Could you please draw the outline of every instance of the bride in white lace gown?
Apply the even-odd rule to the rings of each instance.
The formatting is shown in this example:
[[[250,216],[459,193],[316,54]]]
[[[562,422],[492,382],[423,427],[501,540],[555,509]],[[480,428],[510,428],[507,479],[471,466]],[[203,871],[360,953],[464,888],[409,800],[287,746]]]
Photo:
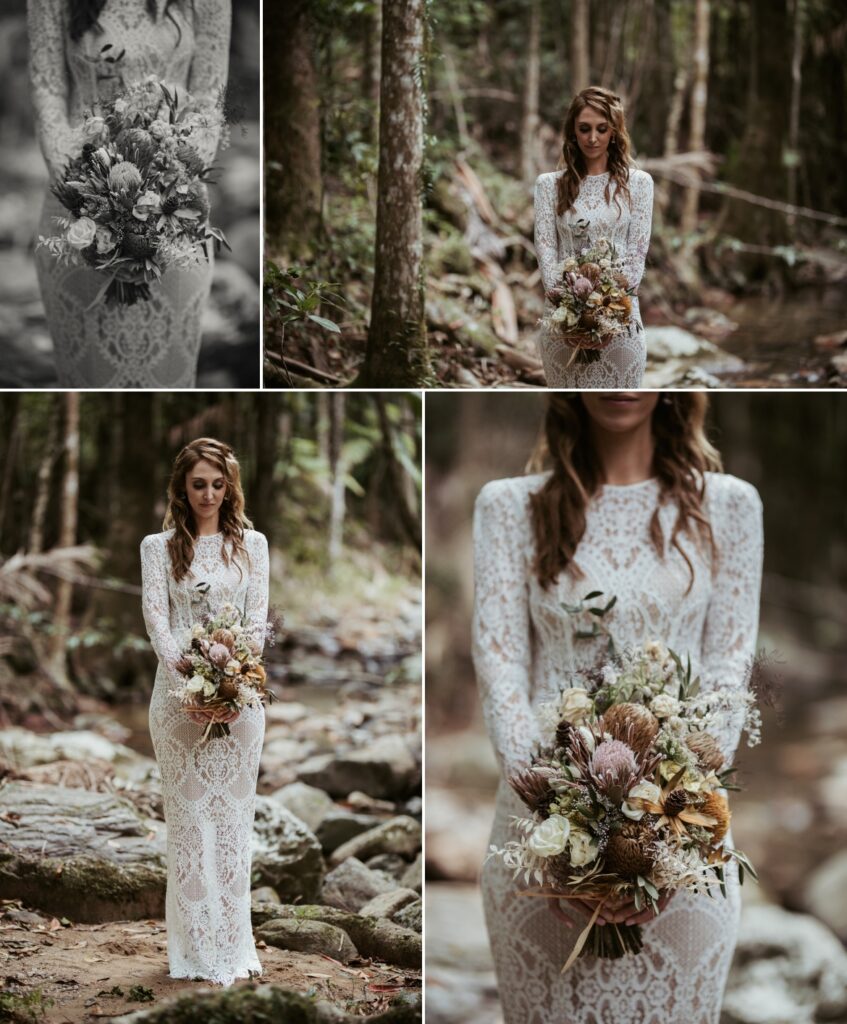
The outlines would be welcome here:
[[[188,642],[192,625],[205,613],[230,602],[255,626],[256,635],[264,635],[268,605],[268,547],[264,536],[248,528],[236,459],[229,447],[211,439],[200,439],[186,446],[176,460],[169,487],[169,505],[164,532],[146,537],[141,544],[143,612],[150,639],[159,661],[150,708],[150,730],[161,775],[167,833],[167,881],[166,910],[170,977],[204,979],[228,985],[238,978],[261,973],[251,928],[251,855],[256,785],[265,724],[262,707],[245,708],[240,715],[218,716],[218,720],[231,722],[229,737],[200,742],[209,716],[200,712],[189,714],[168,691],[180,684],[173,667]]]
[[[535,188],[535,246],[547,303],[556,297],[558,264],[603,238],[611,242],[624,262],[624,274],[631,288],[639,288],[650,241],[654,184],[647,173],[632,167],[629,142],[620,99],[608,90],[593,87],[576,95],[565,119],[561,171],[539,175]],[[637,296],[633,296],[630,332],[613,340],[594,362],[581,362],[570,346],[541,329],[539,345],[547,386],[561,388],[640,388],[646,361],[646,349]]]
[[[199,97],[217,99],[227,80],[231,11],[230,0],[28,0],[31,81],[39,142],[52,179],[58,176],[70,157],[79,155],[83,142],[78,130],[84,112],[94,110],[99,102],[115,98],[127,84],[152,74]],[[205,261],[189,270],[170,269],[151,290],[151,299],[128,306],[91,304],[103,286],[103,275],[83,266],[63,266],[42,246],[34,254],[48,324],[55,348],[59,386],[67,388],[157,388],[194,386],[200,342],[201,316],[209,297],[213,264]],[[57,233],[54,218],[67,213],[48,191],[37,233],[46,237]],[[196,147],[207,164],[213,161],[217,142],[209,137]],[[103,57],[122,53],[121,60],[108,64]]]
[[[600,640],[576,639],[562,602],[573,604],[595,589],[618,599],[607,625],[621,646],[659,639],[680,653],[689,653],[705,687],[744,687],[756,641],[762,554],[761,503],[752,485],[717,471],[718,459],[701,432],[706,396],[694,393],[658,396],[645,392],[627,395],[551,396],[546,425],[549,451],[562,453],[575,438],[572,464],[554,458],[552,472],[491,482],[480,491],[475,510],[475,607],[473,653],[486,724],[505,776],[527,763],[536,733],[533,708],[567,684],[572,672],[598,666],[605,652]],[[518,896],[521,885],[499,858],[489,858],[482,871],[484,906],[506,1024],[716,1024],[735,942],[740,906],[736,870],[728,871],[728,899],[678,892],[658,917],[643,924],[644,951],[615,961],[580,957],[564,975],[561,971],[582,925],[567,927],[546,902]],[[505,781],[500,782],[491,842],[501,848],[512,837],[509,819],[527,810]],[[726,757],[731,759],[739,739],[740,724],[718,737]],[[570,469],[589,495],[582,498]]]

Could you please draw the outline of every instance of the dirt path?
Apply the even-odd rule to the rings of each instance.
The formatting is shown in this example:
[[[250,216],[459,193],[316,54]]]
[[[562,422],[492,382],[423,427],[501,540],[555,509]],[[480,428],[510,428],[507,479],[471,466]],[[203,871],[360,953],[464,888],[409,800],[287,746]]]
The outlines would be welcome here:
[[[0,923],[0,965],[5,991],[23,995],[37,989],[54,1001],[41,1018],[44,1024],[88,1024],[109,1019],[157,1003],[164,998],[210,989],[203,983],[170,979],[167,974],[165,921],[128,921],[103,924],[62,926],[59,921],[10,907]],[[344,966],[327,957],[286,951],[258,944],[264,971],[261,981],[312,994],[354,1014],[368,1015],[385,1009],[388,999],[400,992],[420,990],[420,973],[363,960]],[[237,985],[252,984],[246,979]]]

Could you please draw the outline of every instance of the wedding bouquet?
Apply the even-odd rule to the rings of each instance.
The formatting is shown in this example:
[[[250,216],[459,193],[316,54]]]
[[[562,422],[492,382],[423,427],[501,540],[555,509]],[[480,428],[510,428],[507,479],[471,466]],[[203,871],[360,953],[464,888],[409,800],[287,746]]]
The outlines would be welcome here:
[[[631,322],[633,289],[629,288],[626,277],[622,273],[623,263],[612,244],[604,237],[579,253],[561,262],[556,269],[561,293],[557,306],[543,317],[541,322],[548,335],[564,341],[574,349],[574,358],[584,362],[599,360],[599,352],[608,346],[615,338],[628,333]]]
[[[734,859],[742,881],[745,868],[756,876],[746,856],[726,843],[731,814],[723,789],[738,789],[728,782],[735,769],[727,765],[714,734],[723,724],[743,717],[751,746],[759,740],[760,718],[751,690],[701,692],[698,679],[692,679],[690,665],[658,641],[613,657],[598,671],[586,674],[585,685],[564,689],[555,700],[539,708],[543,744],[528,766],[508,780],[532,814],[512,821],[519,838],[490,850],[529,885],[532,878],[541,887],[525,894],[578,901],[595,909],[563,969],[588,952],[607,959],[638,952],[642,946],[641,927],[618,924],[595,925],[603,906],[631,899],[637,912],[650,907],[658,914],[660,898],[682,889],[714,895],[716,885],[725,897],[724,866]]]
[[[102,107],[102,113],[88,113],[81,127],[81,152],[50,188],[69,215],[56,219],[63,232],[57,236],[40,237],[38,242],[64,263],[89,266],[104,275],[104,286],[90,305],[102,300],[127,305],[150,298],[150,288],[168,268],[187,269],[208,259],[208,244],[227,244],[222,232],[208,224],[209,206],[207,187],[211,170],[199,151],[212,148],[219,136],[226,138],[226,126],[222,111],[214,101],[197,101],[185,92],[171,89],[153,75],[128,87],[125,92]]]
[[[267,678],[261,657],[255,653],[271,627],[267,624],[261,628],[262,637],[258,635],[259,630],[249,627],[235,607],[227,603],[214,615],[208,614],[192,628],[191,643],[176,662],[175,669],[187,682],[170,693],[181,701],[189,712],[199,709],[211,711],[226,710],[240,712],[243,708],[273,702],[275,695],[266,686]],[[211,719],[202,740],[230,735],[229,724]]]

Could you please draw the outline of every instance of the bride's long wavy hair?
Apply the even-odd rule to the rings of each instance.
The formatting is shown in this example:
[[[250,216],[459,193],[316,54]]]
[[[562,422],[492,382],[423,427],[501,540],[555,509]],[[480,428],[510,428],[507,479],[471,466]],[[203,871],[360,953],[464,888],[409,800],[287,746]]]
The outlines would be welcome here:
[[[601,468],[591,437],[590,418],[579,394],[554,393],[549,396],[543,432],[530,461],[530,471],[536,471],[551,463],[552,473],[541,489],[530,497],[531,517],[536,549],[534,570],[543,588],[553,585],[561,572],[569,570],[579,578],[583,574],[573,559],[586,527],[586,511],[589,500],[602,484]],[[675,503],[679,511],[670,537],[670,546],[676,548],[688,566],[690,576],[689,591],[694,579],[694,566],[679,540],[684,534],[709,551],[714,572],[717,556],[711,525],[703,510],[706,471],[722,471],[720,455],[707,439],[704,427],[708,403],[707,395],[696,392],[673,392],[662,396],[652,415],[652,431],[655,445],[652,470],[660,485],[660,501],[650,521],[650,540],[661,559],[668,552],[658,511],[662,504]]]
[[[88,31],[93,28],[99,31],[99,18],[108,0],[68,0],[69,10],[69,19],[68,28],[71,39],[76,42]],[[193,11],[193,0],[166,0],[163,17],[171,20],[177,29],[178,35],[178,44],[181,37],[181,28],[173,15],[173,8],[180,9],[185,16],[186,9]],[[144,0],[147,13],[154,22],[157,20],[157,7],[156,0]]]
[[[186,445],[175,458],[168,486],[168,504],[162,529],[175,531],[167,543],[174,578],[178,581],[189,574],[194,552],[194,543],[197,533],[195,518],[187,496],[186,483],[187,475],[197,463],[204,460],[216,466],[225,480],[225,497],[220,509],[219,526],[222,537],[222,555],[226,564],[235,563],[241,572],[240,559],[249,560],[244,540],[244,530],[252,528],[252,524],[245,514],[245,502],[241,484],[239,464],[231,446],[212,438],[199,438]]]
[[[606,203],[611,201],[610,189],[614,181],[615,185],[614,201],[620,211],[620,196],[630,201],[629,176],[632,165],[630,139],[627,131],[624,110],[620,97],[609,90],[598,86],[591,86],[578,93],[574,98],[567,112],[563,127],[563,142],[559,168],[565,171],[557,181],[557,214],[561,216],[572,207],[578,196],[580,185],[587,172],[586,160],[576,140],[576,123],[579,116],[586,107],[590,107],[605,118],[611,127],[613,135],[607,150],[607,164],[609,176],[605,191]]]

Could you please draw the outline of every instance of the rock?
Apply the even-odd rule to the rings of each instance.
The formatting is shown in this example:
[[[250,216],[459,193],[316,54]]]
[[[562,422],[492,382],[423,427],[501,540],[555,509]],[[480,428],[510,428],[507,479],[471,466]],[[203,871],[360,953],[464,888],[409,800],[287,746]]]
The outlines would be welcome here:
[[[847,330],[843,330],[832,333],[819,335],[814,336],[813,343],[816,349],[823,351],[833,351],[842,348],[847,347]]]
[[[371,870],[355,857],[351,857],[328,874],[325,879],[321,897],[324,904],[344,910],[357,911],[375,896],[392,891],[397,887],[395,881],[382,873]]]
[[[319,921],[290,919],[278,919],[269,922],[256,931],[256,937],[275,947],[301,952],[323,954],[343,963],[348,963],[358,956],[358,952],[346,932],[334,925]]]
[[[252,915],[254,927],[259,927],[269,921],[281,918],[291,918],[324,921],[343,929],[353,941],[361,956],[378,959],[401,967],[420,968],[422,944],[421,936],[413,931],[386,920],[361,916],[328,906],[310,905],[271,907],[266,904],[253,904]]]
[[[423,855],[419,852],[414,861],[406,870],[400,879],[400,882],[403,887],[412,889],[419,893],[422,893],[422,879]]]
[[[291,1024],[341,1024],[353,1020],[348,1015],[325,1003],[317,1002],[309,996],[275,986],[265,985],[259,986],[246,985],[219,991],[194,991],[189,995],[163,1001],[153,1008],[140,1010],[112,1018],[112,1024],[206,1024],[243,1024],[247,1021],[285,1021]]]
[[[398,912],[411,903],[420,901],[419,895],[412,890],[401,888],[375,896],[360,908],[359,913],[365,916],[394,920]]]
[[[396,808],[393,802],[374,798],[365,793],[355,790],[347,796],[345,803],[353,810],[361,813],[394,815]]]
[[[847,851],[841,849],[814,870],[805,888],[803,895],[803,904],[808,911],[834,931],[843,942],[847,942]]]
[[[809,916],[791,913],[774,906],[758,906],[743,910],[737,947],[724,1000],[722,1024],[796,1024],[806,1021],[842,1019],[847,1012],[847,955],[837,939],[824,925]]]
[[[335,806],[331,798],[322,790],[301,782],[295,782],[285,786],[271,794],[271,798],[281,804],[298,817],[312,832],[316,832],[326,816]]]
[[[251,894],[252,900],[261,903],[266,902],[279,904],[281,901],[278,893],[272,886],[263,886],[253,890]]]
[[[299,768],[298,775],[300,780],[323,790],[335,797],[343,797],[355,790],[362,790],[370,796],[380,799],[406,797],[419,777],[419,768],[405,740],[396,734],[381,737],[368,746],[342,755],[326,754],[312,757]]]
[[[21,899],[26,905],[77,921],[93,922],[163,916],[166,874],[164,826],[140,815],[129,801],[115,794],[19,781],[0,786],[0,800],[6,820],[0,818],[0,898]]]
[[[398,881],[404,876],[409,866],[406,860],[398,855],[394,854],[379,854],[375,856],[368,858],[365,862],[370,869],[383,872]]]
[[[382,819],[373,815],[359,814],[339,808],[332,810],[324,817],[316,831],[316,835],[325,853],[332,853],[335,849],[357,836],[375,827],[381,823]]]
[[[142,756],[123,744],[113,742],[97,733],[87,730],[72,730],[44,735],[36,734],[27,729],[14,727],[0,731],[0,756],[22,769],[62,760],[87,762],[93,760],[109,762],[115,766],[117,775],[125,777],[134,776],[141,770],[148,773],[155,765],[154,760]]]
[[[329,858],[331,864],[339,864],[348,858],[354,857],[362,859],[382,853],[391,853],[412,859],[421,849],[422,837],[421,825],[414,819],[407,816],[398,816],[350,840],[335,850]]]
[[[268,797],[256,796],[252,870],[254,885],[268,885],[276,889],[283,901],[313,900],[320,890],[324,872],[323,858],[320,846],[316,838],[300,819],[285,807]]]
[[[422,933],[422,900],[418,899],[408,904],[397,913],[393,918],[394,922],[406,928]]]

